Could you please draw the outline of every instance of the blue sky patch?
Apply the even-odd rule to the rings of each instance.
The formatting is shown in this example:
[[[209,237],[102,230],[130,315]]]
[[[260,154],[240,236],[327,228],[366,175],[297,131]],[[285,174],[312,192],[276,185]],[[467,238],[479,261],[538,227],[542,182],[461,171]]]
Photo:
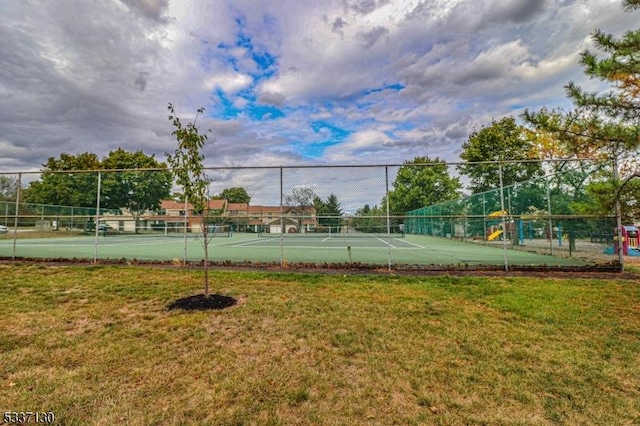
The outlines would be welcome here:
[[[268,105],[257,105],[254,103],[250,103],[245,109],[246,112],[251,119],[255,121],[270,120],[280,118],[285,116],[284,112],[275,107]]]
[[[233,103],[220,88],[216,88],[215,93],[220,101],[215,104],[214,113],[213,115],[218,118],[225,119],[233,119],[237,117],[242,111],[234,106]]]
[[[311,123],[311,127],[315,133],[319,133],[322,129],[326,129],[330,131],[332,139],[338,140],[339,141],[343,140],[351,134],[351,132],[333,125],[323,120],[318,120],[320,121],[315,121]]]
[[[365,95],[382,92],[386,90],[395,91],[399,91],[405,88],[406,87],[404,84],[400,83],[393,83],[395,84],[391,84],[385,85],[381,87],[368,90],[365,90],[364,93]]]

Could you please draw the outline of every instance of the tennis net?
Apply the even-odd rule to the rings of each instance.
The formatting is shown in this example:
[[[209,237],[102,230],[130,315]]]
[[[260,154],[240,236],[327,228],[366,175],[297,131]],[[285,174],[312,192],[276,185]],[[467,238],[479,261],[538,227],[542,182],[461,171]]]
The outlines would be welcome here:
[[[107,235],[116,235],[138,237],[149,237],[182,238],[201,238],[205,236],[200,227],[171,226],[139,227],[135,229],[126,228],[120,229],[110,226],[99,225],[99,231]],[[231,226],[227,225],[210,225],[208,228],[206,238],[226,238],[231,237],[233,232]]]
[[[295,232],[291,230],[284,233],[270,230],[259,232],[258,236],[264,238],[382,238],[404,238],[405,235],[403,227],[399,226],[383,227],[384,226],[368,227],[359,227],[321,227],[301,232]]]

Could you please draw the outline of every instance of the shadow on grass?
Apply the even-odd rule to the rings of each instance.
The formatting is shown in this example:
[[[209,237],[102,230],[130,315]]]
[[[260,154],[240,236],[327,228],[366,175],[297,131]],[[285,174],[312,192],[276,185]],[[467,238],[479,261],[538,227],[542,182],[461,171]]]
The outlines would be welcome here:
[[[202,294],[195,295],[181,298],[168,305],[167,310],[174,310],[196,311],[217,310],[222,310],[234,306],[238,301],[233,297],[215,294],[210,295],[206,297]]]

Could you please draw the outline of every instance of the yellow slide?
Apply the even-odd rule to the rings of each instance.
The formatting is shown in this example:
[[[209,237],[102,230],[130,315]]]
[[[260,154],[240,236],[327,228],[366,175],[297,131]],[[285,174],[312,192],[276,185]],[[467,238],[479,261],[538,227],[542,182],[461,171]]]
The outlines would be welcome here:
[[[509,215],[509,212],[506,210],[501,210],[499,211],[495,211],[488,215],[488,217],[492,218],[496,218]]]
[[[503,232],[503,230],[497,230],[488,236],[488,241],[492,241],[502,234]]]

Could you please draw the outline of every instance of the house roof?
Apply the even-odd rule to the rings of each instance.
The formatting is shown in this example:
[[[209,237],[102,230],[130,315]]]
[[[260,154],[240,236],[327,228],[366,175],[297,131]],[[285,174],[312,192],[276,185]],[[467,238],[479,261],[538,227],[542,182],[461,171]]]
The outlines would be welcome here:
[[[293,206],[286,206],[285,209],[286,212],[295,212],[304,213],[315,214],[316,210],[314,206],[295,207]]]
[[[162,200],[160,205],[162,209],[169,210],[185,210],[185,203],[180,201],[170,200]],[[224,210],[226,206],[227,201],[223,199],[217,199],[215,200],[209,200],[208,205],[209,209],[216,210]],[[192,210],[194,206],[190,203],[186,204],[188,210]]]
[[[224,210],[227,204],[227,200],[223,199],[215,199],[213,200],[209,200],[208,204],[208,208],[212,210]]]
[[[160,205],[162,209],[167,210],[185,210],[185,204],[184,202],[180,202],[173,200],[162,200]],[[188,210],[190,210],[194,207],[189,203],[186,204]]]
[[[281,211],[281,207],[279,206],[271,206],[253,205],[249,205],[248,208],[248,212],[254,214],[275,213],[280,213]]]
[[[280,214],[281,212],[290,213],[294,212],[312,214],[316,213],[315,207],[311,206],[304,207],[300,210],[294,207],[280,206],[250,205],[247,203],[228,203],[227,200],[221,199],[209,200],[208,207],[212,210],[245,212],[248,214],[258,215],[271,214],[275,213]],[[181,211],[185,210],[185,203],[172,200],[163,200],[161,203],[161,208],[165,210],[177,210]],[[187,203],[187,210],[193,210],[193,206],[191,203]]]
[[[244,212],[248,211],[248,207],[249,207],[248,203],[228,203],[227,206],[227,210],[230,211],[244,211]]]
[[[280,206],[262,206],[262,212],[265,213],[270,213],[268,212],[276,213],[280,213],[282,210]]]

